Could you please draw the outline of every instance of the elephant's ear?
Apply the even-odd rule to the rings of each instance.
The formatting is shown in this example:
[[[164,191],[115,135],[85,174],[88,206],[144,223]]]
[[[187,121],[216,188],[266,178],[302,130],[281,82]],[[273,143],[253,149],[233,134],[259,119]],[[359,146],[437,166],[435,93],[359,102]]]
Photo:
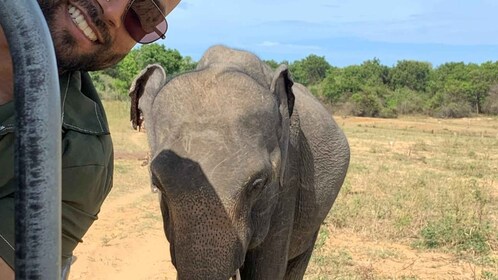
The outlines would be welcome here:
[[[279,138],[281,155],[281,166],[280,175],[281,185],[283,185],[284,174],[287,162],[289,139],[290,141],[290,118],[293,112],[295,97],[292,88],[294,84],[290,76],[289,70],[286,65],[281,65],[276,69],[270,89],[275,96],[279,106],[279,111],[281,118],[281,122],[279,127],[277,127],[277,133]]]
[[[145,68],[132,83],[132,85],[129,91],[129,95],[131,99],[130,118],[133,129],[141,129],[143,121],[143,117],[142,110],[149,110],[155,97],[165,83],[166,77],[164,69],[159,64],[152,64]]]
[[[292,89],[294,83],[291,78],[287,65],[280,65],[275,72],[271,86],[271,90],[275,95],[279,103],[280,109],[280,113],[285,115],[289,118],[291,117],[294,108],[294,104],[295,98]]]

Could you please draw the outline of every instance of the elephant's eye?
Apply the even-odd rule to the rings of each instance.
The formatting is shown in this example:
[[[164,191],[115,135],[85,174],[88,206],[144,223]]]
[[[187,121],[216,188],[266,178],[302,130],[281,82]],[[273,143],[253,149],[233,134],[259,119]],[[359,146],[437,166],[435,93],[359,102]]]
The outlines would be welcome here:
[[[264,180],[262,179],[257,179],[253,182],[252,187],[255,188],[260,188],[264,186]]]
[[[258,192],[264,189],[268,182],[268,175],[267,177],[266,174],[262,176],[258,176],[258,178],[254,180],[253,179],[252,186],[252,190]]]

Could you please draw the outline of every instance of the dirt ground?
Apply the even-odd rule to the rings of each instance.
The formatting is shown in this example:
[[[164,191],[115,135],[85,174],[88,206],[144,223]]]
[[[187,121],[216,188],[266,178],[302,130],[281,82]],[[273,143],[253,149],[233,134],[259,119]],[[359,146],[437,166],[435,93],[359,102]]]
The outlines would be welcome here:
[[[329,248],[333,248],[337,251],[344,250],[350,251],[351,259],[351,265],[355,265],[359,279],[466,279],[480,279],[481,269],[470,263],[459,260],[455,257],[448,254],[415,250],[408,246],[394,243],[389,243],[378,241],[367,240],[354,234],[341,233],[333,238],[329,239],[325,245]]]
[[[150,191],[147,166],[143,164],[146,154],[145,134],[133,132],[129,135],[117,133],[114,135],[116,146],[116,168],[114,188],[104,204],[99,217],[84,238],[84,243],[80,244],[75,251],[76,260],[72,267],[70,278],[74,280],[89,279],[118,279],[122,280],[141,279],[176,279],[176,274],[169,255],[169,247],[163,232],[157,195]],[[454,255],[427,251],[420,251],[405,245],[371,240],[357,233],[337,230],[329,228],[330,236],[325,244],[325,249],[333,248],[336,252],[344,248],[348,253],[347,265],[355,266],[358,273],[357,279],[481,279],[481,271],[473,264],[456,259]],[[439,124],[436,120],[433,124],[423,124],[429,133],[439,128]],[[362,121],[366,126],[370,120],[349,118],[337,121],[350,123]],[[119,144],[124,138],[128,144],[137,144],[131,149],[125,149]],[[330,274],[322,277],[308,279],[338,279]],[[421,124],[414,122],[405,126],[416,126]],[[448,131],[448,133],[460,133],[457,131]],[[498,275],[497,270],[492,275]]]
[[[141,186],[123,191],[117,188],[112,191],[102,209],[98,219],[94,224],[85,237],[84,242],[75,251],[76,260],[71,269],[70,279],[120,279],[125,280],[130,279],[176,279],[176,274],[169,255],[169,246],[163,233],[157,194],[151,193],[147,182]],[[136,159],[133,163],[140,167],[140,162]],[[143,173],[147,174],[147,170],[141,166]],[[131,161],[124,159],[117,159],[117,161]],[[121,157],[118,152],[117,158]]]

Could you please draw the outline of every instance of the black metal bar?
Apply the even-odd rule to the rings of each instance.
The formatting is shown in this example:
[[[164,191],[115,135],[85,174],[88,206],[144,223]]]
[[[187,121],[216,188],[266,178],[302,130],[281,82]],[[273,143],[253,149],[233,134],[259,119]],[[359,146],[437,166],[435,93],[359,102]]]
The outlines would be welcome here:
[[[9,44],[9,48],[13,59],[15,82],[14,86],[16,114],[16,154],[15,159],[17,187],[15,201],[16,252],[15,265],[16,279],[60,279],[61,225],[61,131],[60,96],[57,67],[52,40],[44,17],[36,0],[0,0],[0,22]]]

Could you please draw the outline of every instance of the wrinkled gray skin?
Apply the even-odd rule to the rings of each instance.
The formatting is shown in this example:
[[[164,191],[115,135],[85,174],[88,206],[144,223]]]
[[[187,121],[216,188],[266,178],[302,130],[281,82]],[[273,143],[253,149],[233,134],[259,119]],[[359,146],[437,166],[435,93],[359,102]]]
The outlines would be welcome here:
[[[175,77],[168,81],[163,70],[157,65],[149,66],[134,83],[130,95],[132,99],[132,117],[134,126],[139,125],[140,113],[144,115],[151,152],[150,170],[152,182],[161,192],[161,205],[165,232],[170,244],[172,260],[178,272],[178,279],[229,279],[240,269],[241,279],[302,279],[309,261],[320,226],[328,213],[343,183],[349,163],[350,152],[346,137],[329,114],[303,85],[293,84],[285,65],[274,71],[252,54],[215,45],[206,52],[195,71]]]

